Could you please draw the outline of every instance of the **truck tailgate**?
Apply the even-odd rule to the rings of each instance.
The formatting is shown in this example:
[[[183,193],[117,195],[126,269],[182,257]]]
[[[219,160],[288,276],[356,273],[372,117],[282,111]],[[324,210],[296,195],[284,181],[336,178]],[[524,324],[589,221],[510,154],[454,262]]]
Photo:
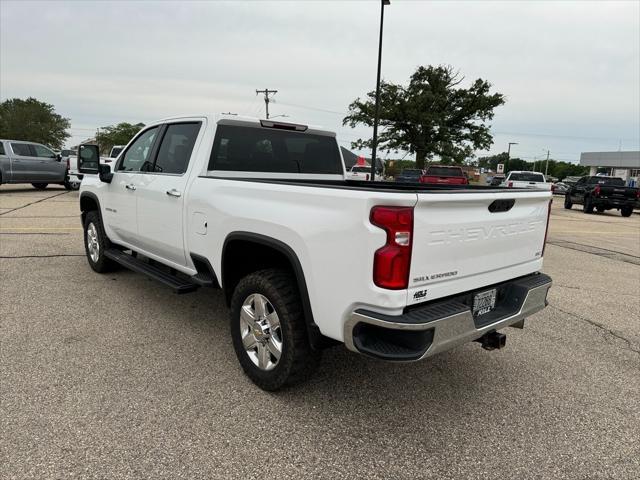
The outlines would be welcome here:
[[[412,304],[434,299],[489,285],[537,271],[541,268],[541,261],[551,197],[550,192],[529,190],[525,191],[511,191],[501,192],[473,193],[419,193],[414,212],[413,243],[407,304]]]

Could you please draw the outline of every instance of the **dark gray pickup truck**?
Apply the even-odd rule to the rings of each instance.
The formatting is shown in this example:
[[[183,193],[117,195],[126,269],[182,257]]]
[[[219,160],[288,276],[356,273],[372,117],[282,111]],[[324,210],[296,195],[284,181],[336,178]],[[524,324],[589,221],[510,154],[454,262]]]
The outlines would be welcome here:
[[[579,179],[568,191],[565,196],[564,208],[571,209],[574,204],[582,204],[584,213],[593,213],[594,209],[599,213],[603,212],[610,209],[618,209],[623,217],[630,217],[634,208],[640,208],[640,191],[638,188],[626,187],[623,179],[618,177],[596,176],[586,176]]]
[[[62,161],[61,157],[46,146],[32,142],[0,139],[0,184],[5,183],[15,184],[20,183],[31,183],[36,189],[44,189],[50,184],[62,184],[68,189],[73,188],[69,181],[67,163]]]

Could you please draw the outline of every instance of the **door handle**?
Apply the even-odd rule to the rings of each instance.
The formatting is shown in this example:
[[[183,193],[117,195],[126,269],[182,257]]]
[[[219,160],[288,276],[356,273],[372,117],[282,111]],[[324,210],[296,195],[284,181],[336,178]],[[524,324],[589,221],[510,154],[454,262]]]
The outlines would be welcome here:
[[[166,191],[166,194],[170,196],[177,197],[181,197],[181,192],[175,189],[171,189],[171,190]]]
[[[131,184],[127,184],[126,186],[125,184],[125,188],[132,191],[135,191],[136,189],[135,185]]]

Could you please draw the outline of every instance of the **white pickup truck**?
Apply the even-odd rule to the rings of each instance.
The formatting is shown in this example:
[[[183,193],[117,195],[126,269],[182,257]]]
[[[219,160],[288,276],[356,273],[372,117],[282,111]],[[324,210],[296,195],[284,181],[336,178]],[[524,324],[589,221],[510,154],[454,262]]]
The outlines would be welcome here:
[[[200,287],[221,288],[230,310],[230,332],[237,357],[246,374],[260,387],[271,391],[307,378],[318,364],[323,347],[342,343],[355,352],[390,361],[415,361],[476,339],[487,349],[504,347],[505,335],[497,331],[508,326],[523,326],[526,317],[544,308],[551,278],[541,273],[551,197],[550,192],[463,185],[432,186],[345,180],[345,170],[335,133],[303,125],[253,119],[202,115],[166,119],[145,127],[126,147],[111,171],[111,166],[99,164],[96,146],[80,146],[81,170],[85,175],[81,185],[80,205],[88,263],[97,272],[107,272],[119,264],[149,276],[184,294]]]
[[[522,188],[537,189],[551,191],[552,189],[552,184],[546,181],[544,174],[539,172],[523,171],[510,171],[506,178],[503,181],[502,186],[509,188]]]

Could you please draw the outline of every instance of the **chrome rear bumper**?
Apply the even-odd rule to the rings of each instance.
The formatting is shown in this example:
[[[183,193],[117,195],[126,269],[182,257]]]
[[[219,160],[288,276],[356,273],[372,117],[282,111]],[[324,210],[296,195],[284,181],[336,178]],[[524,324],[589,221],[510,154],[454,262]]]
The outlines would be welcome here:
[[[551,278],[543,274],[534,274],[500,284],[465,293],[444,301],[437,300],[411,310],[399,316],[391,316],[363,309],[354,311],[344,327],[345,346],[350,350],[386,360],[405,361],[413,361],[422,359],[450,349],[458,345],[478,339],[487,333],[520,323],[527,317],[543,309],[547,304],[546,299],[548,291],[552,284]],[[497,287],[499,299],[493,312],[474,318],[471,307],[473,295]]]

